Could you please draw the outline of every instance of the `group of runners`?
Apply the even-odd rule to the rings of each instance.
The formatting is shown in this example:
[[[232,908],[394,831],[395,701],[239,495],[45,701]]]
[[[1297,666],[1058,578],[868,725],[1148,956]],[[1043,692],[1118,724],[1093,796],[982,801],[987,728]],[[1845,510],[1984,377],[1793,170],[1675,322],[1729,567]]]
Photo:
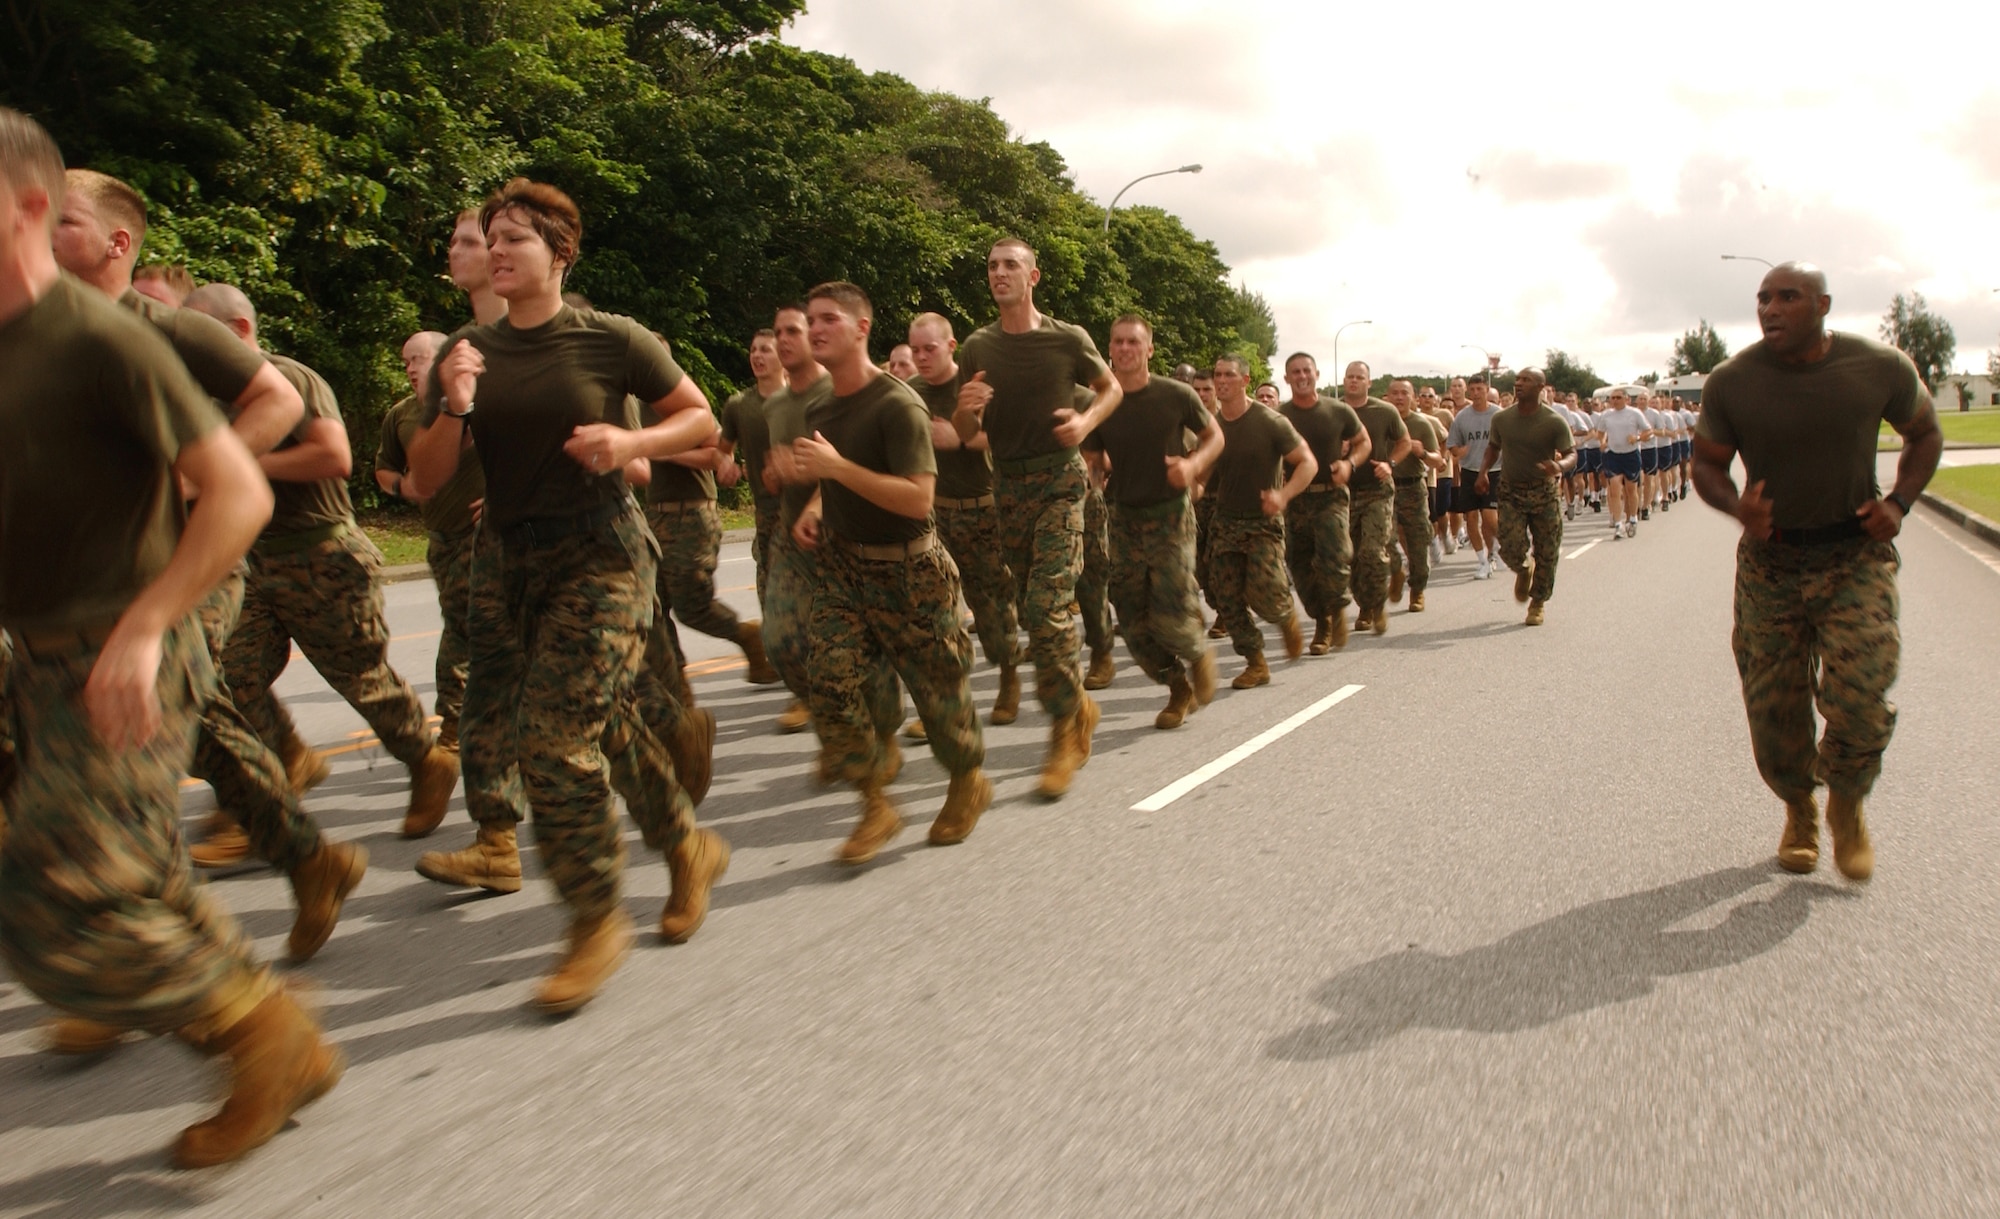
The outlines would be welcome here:
[[[300,800],[328,771],[269,690],[295,644],[411,773],[405,837],[433,834],[461,777],[473,840],[421,855],[418,872],[447,886],[519,891],[522,819],[570,916],[567,950],[531,1002],[550,1015],[575,1011],[620,967],[636,935],[619,897],[625,856],[614,791],[667,864],[670,887],[657,932],[677,944],[701,928],[730,847],[695,818],[711,779],[716,723],[689,686],[672,618],[741,647],[749,680],[790,689],[780,728],[818,734],[818,779],[854,788],[860,815],[837,860],[865,864],[902,830],[900,740],[924,741],[951,778],[928,842],[964,843],[994,798],[972,686],[974,636],[1000,677],[990,723],[1019,718],[1024,666],[1049,727],[1037,792],[1059,800],[1090,758],[1116,637],[1167,698],[1155,726],[1177,729],[1216,695],[1218,639],[1244,659],[1234,689],[1271,682],[1262,620],[1289,658],[1340,650],[1353,630],[1386,633],[1392,604],[1422,613],[1433,561],[1470,545],[1480,579],[1505,563],[1534,626],[1553,592],[1565,513],[1605,500],[1615,529],[1685,494],[1691,422],[1679,406],[1615,389],[1601,409],[1551,393],[1540,370],[1520,369],[1507,395],[1475,375],[1437,393],[1395,379],[1378,399],[1367,363],[1350,362],[1330,395],[1310,354],[1291,354],[1275,404],[1254,393],[1243,354],[1157,376],[1151,324],[1134,313],[1111,324],[1106,360],[1086,331],[1038,311],[1036,252],[1014,237],[993,244],[986,265],[997,320],[960,338],[946,317],[920,314],[881,368],[872,302],[858,285],[831,281],[778,308],[748,347],[754,383],[715,411],[658,334],[564,292],[583,237],[580,211],[557,187],[516,178],[456,221],[449,266],[473,321],[404,344],[411,393],[385,419],[374,478],[422,509],[441,608],[435,728],[388,660],[380,554],[355,525],[345,483],[354,462],[331,388],[312,369],[261,348],[255,308],[238,288],[138,272],[145,201],[116,178],[71,168],[31,120],[0,110],[0,332],[4,510],[0,584],[20,773],[2,777],[8,831],[0,861],[0,944],[13,975],[59,1011],[48,1037],[59,1053],[102,1054],[133,1031],[177,1035],[233,1064],[230,1098],[176,1146],[181,1164],[221,1163],[256,1147],[340,1078],[341,1055],[265,966],[190,867],[262,858],[289,875],[298,908],[287,955],[302,963],[324,946],[368,863],[362,847],[325,838]],[[721,532],[715,488],[743,480],[753,493],[759,621],[741,621],[714,596]],[[213,784],[219,807],[190,854],[180,832],[179,778],[189,771]],[[75,479],[78,462],[114,477]]]

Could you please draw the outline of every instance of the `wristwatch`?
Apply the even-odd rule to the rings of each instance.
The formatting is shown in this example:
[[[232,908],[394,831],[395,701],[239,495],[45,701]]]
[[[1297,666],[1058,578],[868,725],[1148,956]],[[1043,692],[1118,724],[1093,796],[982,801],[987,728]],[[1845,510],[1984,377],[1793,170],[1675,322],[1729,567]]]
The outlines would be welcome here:
[[[466,408],[463,412],[454,412],[449,409],[448,402],[441,401],[439,408],[442,414],[462,420],[469,418],[475,408],[476,402],[469,401]]]
[[[1899,493],[1893,491],[1884,496],[1885,500],[1896,504],[1905,517],[1911,512],[1912,506],[1909,501],[1905,500]]]

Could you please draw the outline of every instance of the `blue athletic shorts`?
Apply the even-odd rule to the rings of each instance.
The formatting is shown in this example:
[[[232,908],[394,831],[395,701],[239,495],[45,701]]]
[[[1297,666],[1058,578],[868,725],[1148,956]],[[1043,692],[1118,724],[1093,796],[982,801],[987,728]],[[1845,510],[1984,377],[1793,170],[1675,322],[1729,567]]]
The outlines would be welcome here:
[[[1639,452],[1620,453],[1615,451],[1605,450],[1603,454],[1604,472],[1607,477],[1621,477],[1635,482],[1641,475],[1641,461]]]
[[[1454,478],[1440,476],[1431,491],[1429,510],[1429,520],[1434,523],[1445,519],[1451,509],[1453,497]]]
[[[1658,458],[1659,450],[1655,448],[1643,448],[1639,450],[1642,473],[1657,473],[1660,467]]]
[[[1601,449],[1597,448],[1578,449],[1578,456],[1577,471],[1581,474],[1589,474],[1597,472],[1601,467]]]

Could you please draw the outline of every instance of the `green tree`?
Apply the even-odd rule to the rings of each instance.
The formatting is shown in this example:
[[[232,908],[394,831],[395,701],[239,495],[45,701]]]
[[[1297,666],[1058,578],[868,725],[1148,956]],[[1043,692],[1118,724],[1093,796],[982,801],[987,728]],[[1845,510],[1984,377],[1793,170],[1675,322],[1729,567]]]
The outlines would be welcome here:
[[[1898,293],[1883,318],[1879,331],[1881,339],[1891,343],[1910,357],[1927,386],[1935,388],[1947,373],[1956,349],[1955,333],[1947,321],[1930,311],[1921,293],[1912,292],[1907,299]]]
[[[1696,326],[1675,341],[1667,375],[1676,377],[1694,374],[1706,375],[1727,359],[1729,354],[1726,344],[1708,321],[1702,317]]]
[[[1574,393],[1586,398],[1594,390],[1607,384],[1606,380],[1597,374],[1592,366],[1559,349],[1549,349],[1545,354],[1544,372],[1550,388],[1559,393]]]

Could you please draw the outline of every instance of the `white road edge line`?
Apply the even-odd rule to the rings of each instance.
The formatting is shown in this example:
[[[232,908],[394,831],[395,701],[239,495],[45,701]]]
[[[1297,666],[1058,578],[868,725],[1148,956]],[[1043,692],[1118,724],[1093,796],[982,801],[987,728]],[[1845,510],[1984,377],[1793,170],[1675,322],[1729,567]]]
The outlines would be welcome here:
[[[1919,514],[1918,518],[1956,547],[1997,574],[2000,574],[2000,561],[1976,548],[1951,532],[1958,527],[1940,524],[1926,515]]]
[[[1336,691],[1132,806],[1132,811],[1157,812],[1203,784],[1238,764],[1364,689],[1363,685],[1349,684]]]
[[[1567,560],[1573,560],[1601,543],[1603,539],[1600,538],[1587,543],[1563,557]]]

